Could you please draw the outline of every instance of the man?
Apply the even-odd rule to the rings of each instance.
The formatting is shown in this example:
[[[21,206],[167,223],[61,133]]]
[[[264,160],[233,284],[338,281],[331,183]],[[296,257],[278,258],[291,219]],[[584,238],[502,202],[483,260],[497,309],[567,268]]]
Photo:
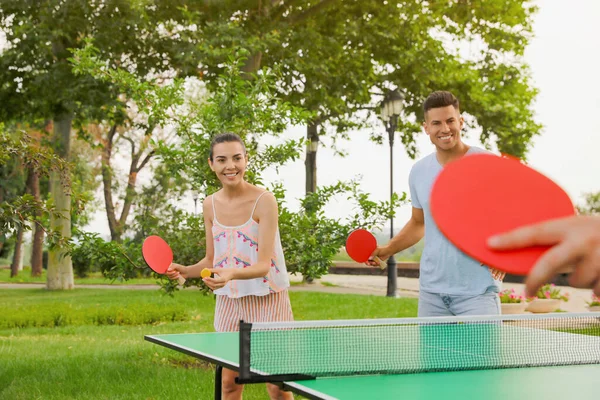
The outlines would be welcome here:
[[[425,236],[425,245],[420,264],[420,286],[418,315],[423,317],[436,316],[469,315],[500,315],[500,302],[498,296],[503,274],[491,269],[466,255],[448,241],[439,230],[431,216],[429,205],[430,194],[434,181],[445,165],[462,157],[487,151],[480,148],[469,146],[462,142],[461,133],[464,121],[460,114],[458,99],[452,93],[445,91],[438,91],[429,95],[424,104],[424,128],[435,148],[435,152],[418,161],[411,170],[409,177],[409,185],[412,202],[412,216],[405,226],[387,245],[377,248],[371,256],[370,265],[377,265],[372,259],[376,256],[383,260],[415,244]]]
[[[574,216],[553,220],[519,228],[512,231],[489,239],[489,246],[498,250],[516,249],[538,245],[545,245],[552,246],[543,256],[538,259],[526,280],[526,294],[531,296],[535,294],[539,287],[546,283],[560,270],[566,267],[574,267],[574,272],[570,275],[569,282],[571,286],[583,288],[593,288],[594,293],[600,297],[600,216]]]

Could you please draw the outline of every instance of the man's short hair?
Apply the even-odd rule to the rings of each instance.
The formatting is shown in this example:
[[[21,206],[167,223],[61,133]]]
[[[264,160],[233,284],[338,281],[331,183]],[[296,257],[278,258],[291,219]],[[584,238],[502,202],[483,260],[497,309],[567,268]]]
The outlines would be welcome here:
[[[423,105],[424,115],[426,116],[427,112],[432,109],[446,107],[452,105],[458,112],[459,108],[459,101],[451,92],[447,91],[435,91],[428,96]]]

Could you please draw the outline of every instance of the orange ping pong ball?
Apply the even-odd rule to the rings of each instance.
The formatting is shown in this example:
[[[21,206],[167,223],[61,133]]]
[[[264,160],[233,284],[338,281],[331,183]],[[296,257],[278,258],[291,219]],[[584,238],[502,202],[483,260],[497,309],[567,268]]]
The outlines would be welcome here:
[[[205,268],[201,271],[201,276],[202,278],[206,278],[211,276],[211,273],[209,269]]]

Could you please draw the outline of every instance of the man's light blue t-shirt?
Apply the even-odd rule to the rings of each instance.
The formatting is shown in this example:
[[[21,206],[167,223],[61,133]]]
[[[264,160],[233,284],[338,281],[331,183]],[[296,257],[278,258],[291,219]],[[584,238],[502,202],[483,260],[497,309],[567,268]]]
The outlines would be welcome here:
[[[436,178],[443,168],[438,161],[435,152],[418,161],[411,170],[409,177],[409,185],[412,203],[413,207],[423,209],[425,226],[425,244],[420,263],[420,290],[427,292],[454,295],[478,295],[488,292],[499,292],[500,282],[494,280],[488,268],[465,254],[448,241],[444,235],[440,232],[431,215],[429,204],[431,189]],[[480,153],[489,153],[485,150],[477,147],[470,147],[465,156]]]

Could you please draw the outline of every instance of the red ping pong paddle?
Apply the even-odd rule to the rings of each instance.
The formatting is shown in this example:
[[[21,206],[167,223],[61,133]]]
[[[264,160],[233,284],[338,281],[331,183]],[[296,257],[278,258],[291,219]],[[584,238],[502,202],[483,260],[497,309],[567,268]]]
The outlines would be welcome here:
[[[152,270],[160,274],[165,274],[173,260],[173,254],[170,247],[163,239],[158,236],[153,235],[145,238],[142,248],[142,253],[145,261]],[[182,285],[187,281],[180,275],[178,278],[178,282]]]
[[[575,215],[575,208],[566,192],[549,178],[522,163],[516,159],[486,154],[468,155],[448,164],[438,176],[433,186],[430,201],[431,214],[441,232],[456,246],[465,253],[490,267],[516,275],[526,275],[541,255],[548,250],[550,246],[537,246],[516,250],[493,250],[487,246],[487,239],[496,234],[502,233],[527,225],[541,222],[551,219]]]
[[[375,236],[370,232],[364,229],[357,229],[350,233],[346,241],[346,252],[353,260],[359,263],[364,263],[368,261],[370,256],[377,247],[377,242]],[[377,257],[375,257],[375,261],[379,264],[381,269],[383,269],[387,266]]]

